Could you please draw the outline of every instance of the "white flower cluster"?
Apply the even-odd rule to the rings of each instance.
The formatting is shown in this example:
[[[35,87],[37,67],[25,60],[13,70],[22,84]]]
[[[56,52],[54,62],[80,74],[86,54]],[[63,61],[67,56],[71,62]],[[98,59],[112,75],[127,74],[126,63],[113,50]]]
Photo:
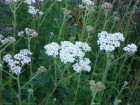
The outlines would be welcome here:
[[[31,58],[29,56],[33,54],[27,49],[22,49],[24,50],[20,50],[20,51],[17,55],[16,53],[13,57],[11,54],[6,54],[3,58],[3,59],[7,64],[8,62],[8,64],[10,68],[10,70],[12,73],[19,74],[21,73],[22,67],[23,66],[26,64],[30,63],[31,62]]]
[[[82,4],[83,3],[87,5],[94,5],[94,2],[90,0],[82,0]]]
[[[38,10],[40,9],[36,9],[35,6],[31,5],[34,4],[36,4],[36,0],[26,0],[24,1],[27,5],[28,3],[28,13],[32,14],[33,15],[39,14],[39,16],[43,15],[43,12],[41,11]],[[45,0],[38,0],[39,2],[43,2]]]
[[[50,56],[56,57],[59,53],[58,52],[60,48],[60,47],[57,43],[53,42],[49,44],[44,46],[44,47],[46,50],[46,52],[45,53]]]
[[[91,66],[89,64],[92,62],[87,58],[83,58],[79,59],[79,62],[74,64],[73,67],[74,70],[78,73],[82,70],[84,70],[88,72],[90,72],[91,68]]]
[[[137,50],[137,46],[136,45],[132,43],[133,44],[128,44],[127,46],[122,49],[130,54],[134,54]]]
[[[34,38],[32,37],[37,37],[38,35],[38,33],[33,29],[25,28],[25,32],[23,31],[18,32],[18,36],[20,37],[24,35],[24,33],[29,37]]]
[[[32,3],[36,3],[36,0],[25,0],[24,2],[29,5],[34,4]]]
[[[33,15],[40,14],[38,15],[43,15],[43,12],[41,10],[40,12],[38,8],[37,10],[34,6],[29,5],[31,6],[27,6],[29,7],[28,12],[29,13]]]
[[[9,4],[17,3],[19,0],[5,0],[6,3]]]
[[[115,50],[115,48],[119,47],[120,46],[120,42],[123,41],[124,41],[125,38],[122,36],[124,35],[118,32],[113,34],[111,33],[107,33],[106,31],[102,31],[102,32],[98,34],[98,38],[97,42],[99,46],[100,44],[100,50],[104,50],[108,52],[111,52]]]
[[[96,7],[94,2],[90,0],[82,0],[82,3],[84,4],[79,5],[79,8],[84,9],[85,7],[87,11],[90,12],[95,12],[95,9]]]
[[[11,44],[15,42],[17,40],[13,37],[10,37],[10,36],[6,38],[4,38],[4,36],[0,34],[0,43],[2,43],[2,45],[7,44]]]
[[[46,51],[45,53],[50,56],[56,57],[58,54],[62,63],[63,62],[64,64],[68,63],[72,63],[77,62],[73,65],[73,69],[77,72],[79,73],[80,71],[85,70],[83,71],[88,71],[88,73],[91,69],[90,65],[89,67],[90,61],[88,58],[83,58],[85,57],[85,53],[91,51],[91,47],[89,47],[87,43],[82,42],[78,42],[78,41],[74,44],[68,41],[63,41],[62,40],[61,45],[57,44],[58,43],[53,42],[44,46],[44,47]]]

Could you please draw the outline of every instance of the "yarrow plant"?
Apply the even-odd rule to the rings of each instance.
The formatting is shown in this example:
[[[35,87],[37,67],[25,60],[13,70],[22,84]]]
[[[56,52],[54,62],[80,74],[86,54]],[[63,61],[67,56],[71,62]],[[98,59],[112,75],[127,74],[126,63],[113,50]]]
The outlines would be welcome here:
[[[31,62],[31,58],[28,56],[33,54],[27,49],[22,49],[24,50],[20,50],[20,51],[17,55],[16,53],[13,57],[11,54],[6,54],[3,58],[3,59],[7,64],[8,62],[9,68],[10,66],[10,71],[15,74],[20,74],[23,66],[26,64],[29,64]]]
[[[125,51],[129,54],[132,55],[137,51],[137,46],[136,45],[132,43],[133,44],[129,44],[125,47],[122,49]]]
[[[53,42],[44,46],[44,47],[46,51],[45,53],[50,56],[56,57],[58,54],[62,63],[63,62],[64,64],[68,63],[72,63],[76,62],[76,63],[72,65],[74,66],[72,66],[74,70],[78,73],[83,70],[88,71],[88,73],[91,69],[92,68],[88,65],[91,63],[89,59],[87,58],[83,58],[85,57],[85,53],[91,51],[91,47],[89,47],[87,43],[83,42],[75,42],[75,44],[72,43],[68,41],[63,41],[62,40],[61,45],[56,44],[58,43]]]
[[[125,38],[124,38],[123,34],[122,34],[119,32],[113,34],[111,33],[107,33],[106,31],[102,31],[102,32],[98,34],[98,38],[97,42],[100,47],[100,50],[105,50],[107,52],[111,52],[115,50],[115,48],[121,47],[120,46],[120,42],[124,41]]]
[[[2,45],[9,44],[11,44],[15,42],[17,40],[13,37],[9,36],[6,38],[4,38],[4,36],[0,34],[0,41]]]
[[[20,37],[24,36],[25,33],[26,35],[26,36],[30,38],[37,37],[38,35],[38,33],[33,29],[25,28],[25,31],[22,31],[18,32],[18,36]]]

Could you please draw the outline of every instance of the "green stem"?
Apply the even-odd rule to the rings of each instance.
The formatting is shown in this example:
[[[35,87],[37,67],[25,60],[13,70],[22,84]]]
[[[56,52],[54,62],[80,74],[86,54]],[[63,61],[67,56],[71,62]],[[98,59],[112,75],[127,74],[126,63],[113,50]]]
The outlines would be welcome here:
[[[107,61],[106,65],[105,70],[103,75],[102,82],[105,84],[107,77],[108,72],[110,63],[109,61],[109,57],[110,53],[108,51],[107,53],[107,59],[106,63]]]
[[[18,95],[19,105],[22,105],[21,100],[21,89],[20,82],[19,73],[17,76],[18,89]]]
[[[45,100],[46,101],[45,103],[47,103],[44,105],[48,105],[49,100],[55,91],[56,89],[59,85],[63,79],[63,77],[67,68],[70,66],[68,65],[69,66],[65,66],[65,68],[61,74],[60,80],[59,80],[54,88],[48,98],[48,100],[47,97],[47,95],[42,102],[42,104]],[[47,99],[47,102],[46,100]]]
[[[115,84],[117,80],[119,75],[120,75],[121,72],[124,66],[125,61],[127,60],[127,55],[122,63],[122,65],[121,65],[119,70],[117,74],[116,73]]]
[[[136,84],[131,92],[131,94],[128,100],[128,103],[130,103],[130,101],[136,89],[139,84],[140,80],[140,75],[139,73],[138,79],[136,83]]]
[[[81,77],[81,71],[78,78],[78,82],[75,94],[74,98],[74,102],[73,105],[77,104],[76,103],[77,96],[80,83]]]
[[[16,12],[17,10],[16,5],[15,3],[12,7],[11,5],[11,10],[13,14],[13,23],[12,21],[13,27],[13,37],[16,38],[16,29],[17,23]],[[13,46],[13,54],[15,51],[15,43]]]
[[[36,75],[31,78],[28,82],[25,82],[27,83],[20,88],[22,89],[32,81],[39,73],[36,74]]]
[[[29,92],[28,97],[28,105],[30,105],[30,98],[31,96]]]
[[[57,83],[57,71],[56,66],[57,62],[55,57],[54,59],[55,67],[55,87]]]
[[[3,85],[2,80],[3,80],[2,75],[2,66],[4,65],[2,65],[1,52],[0,53],[0,103],[2,103],[2,83]]]
[[[95,105],[93,104],[94,102],[94,98],[95,100],[96,93],[93,93],[93,95],[92,100],[90,105]]]
[[[98,58],[100,53],[100,49],[97,54],[94,66],[94,69],[92,74],[95,74],[96,73],[96,69]]]
[[[28,48],[30,52],[31,50],[31,39],[32,38],[28,37]],[[32,61],[31,59],[30,65],[30,79],[32,79],[32,74],[33,76],[32,69]],[[33,85],[31,80],[31,87],[33,90]],[[31,56],[29,57],[31,58]]]
[[[64,15],[63,23],[62,24],[59,32],[58,39],[59,41],[63,30],[63,28],[64,26],[66,21],[64,20],[66,20],[66,16]]]

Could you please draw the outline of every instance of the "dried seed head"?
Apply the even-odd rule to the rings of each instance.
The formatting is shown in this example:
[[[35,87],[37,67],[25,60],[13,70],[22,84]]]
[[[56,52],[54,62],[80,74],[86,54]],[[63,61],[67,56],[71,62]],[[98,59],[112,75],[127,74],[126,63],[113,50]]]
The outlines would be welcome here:
[[[44,66],[40,66],[38,69],[39,72],[47,72],[47,70]]]
[[[31,89],[29,89],[26,91],[30,94],[33,94],[33,89],[29,88]]]
[[[92,26],[86,26],[86,31],[89,32],[93,32],[94,31],[94,27]]]
[[[106,12],[110,11],[113,7],[114,6],[110,3],[106,2],[102,5],[102,7],[104,10]]]
[[[105,85],[101,82],[97,82],[96,84],[94,80],[91,80],[90,83],[90,87],[91,91],[96,92],[94,93],[100,92],[104,90],[105,90]]]

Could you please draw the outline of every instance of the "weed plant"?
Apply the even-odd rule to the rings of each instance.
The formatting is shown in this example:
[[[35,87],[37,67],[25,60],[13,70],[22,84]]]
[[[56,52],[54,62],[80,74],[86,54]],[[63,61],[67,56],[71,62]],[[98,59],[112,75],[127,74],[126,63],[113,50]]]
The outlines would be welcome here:
[[[140,42],[140,0],[4,0],[6,1],[1,0],[0,3],[0,105],[140,105],[140,52],[139,48]]]

